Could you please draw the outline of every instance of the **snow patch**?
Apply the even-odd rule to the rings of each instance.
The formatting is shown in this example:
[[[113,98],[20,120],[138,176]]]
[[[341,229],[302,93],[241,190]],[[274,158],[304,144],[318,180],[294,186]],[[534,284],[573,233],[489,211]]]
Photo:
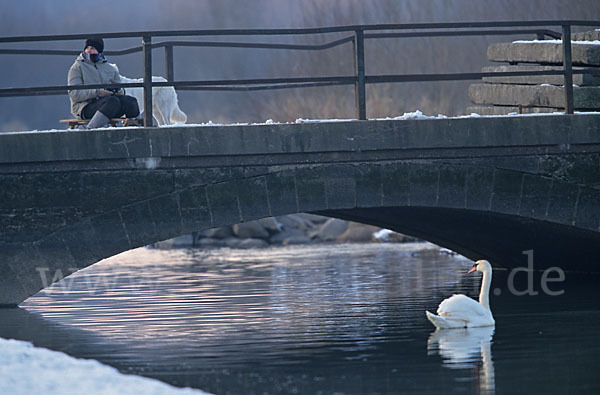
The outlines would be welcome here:
[[[308,119],[298,118],[294,123],[298,124],[311,123],[319,123],[338,122],[346,122],[357,121],[357,119]]]
[[[374,119],[377,120],[399,120],[420,119],[444,119],[448,117],[439,113],[437,116],[428,116],[423,114],[421,110],[417,110],[413,112],[404,113],[403,115],[395,117],[390,117]]]
[[[76,359],[63,353],[35,347],[31,343],[17,340],[0,339],[0,393],[13,395],[46,394],[76,395],[115,394],[125,395],[130,394],[158,395],[169,394],[208,394],[205,392],[189,388],[178,388],[154,379],[138,376],[121,374],[117,369],[102,364],[95,360]]]

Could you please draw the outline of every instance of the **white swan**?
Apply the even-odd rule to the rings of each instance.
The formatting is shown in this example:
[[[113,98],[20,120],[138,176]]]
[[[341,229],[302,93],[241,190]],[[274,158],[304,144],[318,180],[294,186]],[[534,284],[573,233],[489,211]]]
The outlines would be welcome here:
[[[485,260],[478,260],[469,272],[479,271],[483,273],[482,284],[478,302],[467,296],[460,294],[456,294],[442,301],[437,310],[437,315],[431,313],[426,310],[426,316],[433,325],[440,329],[474,327],[494,326],[495,322],[489,306],[489,289],[491,284],[492,274],[492,268],[489,262]]]

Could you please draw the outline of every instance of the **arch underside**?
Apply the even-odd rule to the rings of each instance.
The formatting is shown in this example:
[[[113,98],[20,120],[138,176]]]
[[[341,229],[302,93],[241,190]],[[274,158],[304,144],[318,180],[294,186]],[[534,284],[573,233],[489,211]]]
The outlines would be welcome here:
[[[559,267],[565,270],[592,272],[600,271],[599,261],[600,253],[600,233],[588,231],[544,221],[482,211],[426,207],[383,207],[374,209],[357,209],[322,211],[318,214],[375,225],[420,238],[450,249],[473,260],[482,259],[490,260],[495,267],[506,268],[523,267],[527,266],[527,256],[523,252],[533,249],[535,270],[542,270],[551,267]]]

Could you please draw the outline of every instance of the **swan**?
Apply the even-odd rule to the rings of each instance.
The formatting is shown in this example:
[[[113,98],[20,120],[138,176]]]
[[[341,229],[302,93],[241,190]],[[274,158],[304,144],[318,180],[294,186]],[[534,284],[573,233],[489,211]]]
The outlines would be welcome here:
[[[478,302],[468,296],[461,294],[456,294],[442,301],[437,310],[437,315],[426,310],[426,316],[433,325],[439,329],[495,326],[495,322],[489,306],[489,292],[492,276],[492,268],[489,262],[485,260],[478,260],[473,266],[468,273],[479,271],[483,273],[482,283]]]

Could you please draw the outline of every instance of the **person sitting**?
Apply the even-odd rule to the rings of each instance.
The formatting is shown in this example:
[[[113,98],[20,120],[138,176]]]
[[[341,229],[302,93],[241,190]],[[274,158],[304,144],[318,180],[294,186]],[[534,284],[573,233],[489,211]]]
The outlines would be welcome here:
[[[131,96],[127,96],[123,88],[111,90],[101,88],[95,89],[69,90],[72,114],[78,119],[89,120],[87,128],[92,129],[103,127],[107,125],[111,118],[118,118],[124,115],[128,118],[137,117],[140,113],[137,100]],[[108,63],[103,54],[104,48],[104,41],[99,38],[86,39],[84,50],[77,58],[68,71],[68,85],[80,85],[113,84],[121,82],[118,68],[113,64]]]

